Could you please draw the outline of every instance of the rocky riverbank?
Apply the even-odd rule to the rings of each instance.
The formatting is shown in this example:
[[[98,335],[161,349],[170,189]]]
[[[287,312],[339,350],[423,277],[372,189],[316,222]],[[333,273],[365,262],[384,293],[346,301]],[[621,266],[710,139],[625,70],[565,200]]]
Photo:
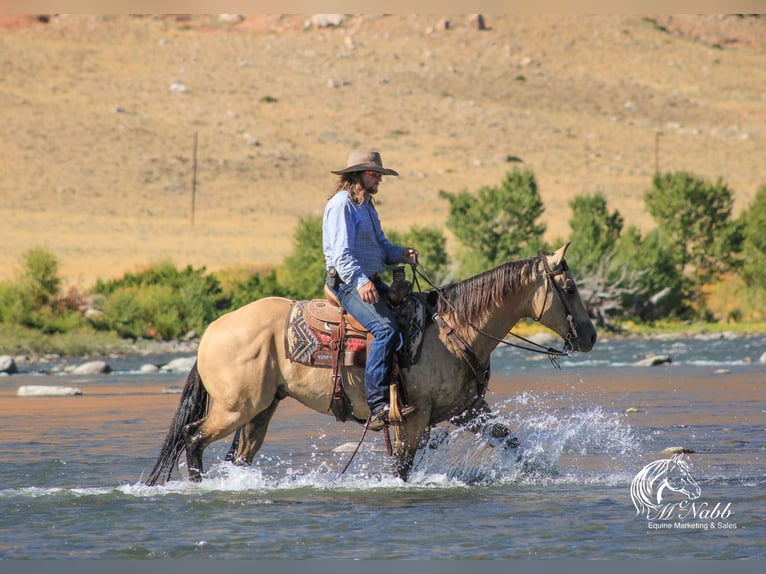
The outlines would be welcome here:
[[[69,374],[80,375],[108,373],[114,371],[114,364],[124,362],[128,359],[133,363],[140,363],[139,370],[146,373],[157,372],[188,372],[194,361],[199,343],[199,336],[195,333],[189,333],[182,339],[167,341],[148,340],[124,341],[117,350],[102,354],[95,353],[81,356],[69,356],[58,354],[22,354],[18,355],[0,354],[0,375],[8,375],[32,373]],[[610,340],[663,341],[688,340],[703,342],[763,337],[763,331],[741,331],[699,332],[678,330],[673,332],[641,333],[600,333],[600,340],[602,344]],[[636,360],[635,366],[654,366],[673,362],[671,356],[651,353]],[[560,340],[549,331],[530,334],[521,333],[539,344],[556,345]],[[766,348],[762,354],[752,358],[766,364]],[[135,361],[140,357],[146,358],[145,362]]]
[[[126,341],[117,350],[104,354],[92,354],[80,356],[69,356],[58,354],[36,354],[0,355],[0,375],[10,375],[28,373],[75,374],[79,375],[108,373],[113,371],[112,362],[123,360],[128,357],[146,357],[146,362],[139,368],[144,372],[170,371],[175,372],[189,371],[199,343],[199,338],[195,333],[179,340],[165,341],[146,340]]]

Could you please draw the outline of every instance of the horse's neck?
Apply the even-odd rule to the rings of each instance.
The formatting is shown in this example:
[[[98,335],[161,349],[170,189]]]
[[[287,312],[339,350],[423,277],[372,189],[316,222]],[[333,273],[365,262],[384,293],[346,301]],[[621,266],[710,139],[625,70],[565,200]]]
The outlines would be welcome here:
[[[448,320],[453,327],[470,346],[482,363],[488,362],[492,352],[502,340],[522,318],[533,316],[532,308],[535,294],[539,286],[538,280],[534,279],[513,292],[509,291],[501,298],[494,302],[495,308],[479,320],[473,321],[469,324],[460,317],[459,310],[452,313]]]

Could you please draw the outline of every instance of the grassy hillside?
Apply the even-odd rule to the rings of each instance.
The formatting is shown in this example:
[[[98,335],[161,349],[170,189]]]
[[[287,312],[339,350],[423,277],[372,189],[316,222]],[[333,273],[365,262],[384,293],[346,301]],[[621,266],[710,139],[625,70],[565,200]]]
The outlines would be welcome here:
[[[766,18],[721,16],[486,16],[487,30],[472,29],[468,16],[348,16],[336,29],[307,26],[311,16],[252,16],[233,24],[216,17],[58,16],[45,23],[32,18],[0,16],[0,110],[3,136],[0,140],[0,280],[12,277],[21,254],[37,244],[51,249],[62,262],[62,275],[75,284],[89,285],[98,277],[114,277],[160,259],[210,268],[278,264],[290,249],[293,226],[302,215],[321,212],[334,179],[329,170],[343,167],[350,147],[379,147],[385,162],[402,174],[383,181],[379,208],[386,228],[405,229],[414,224],[443,225],[448,207],[437,191],[459,191],[497,183],[518,157],[537,175],[550,238],[568,235],[569,201],[576,193],[601,190],[631,225],[651,226],[641,201],[658,159],[660,170],[686,170],[708,178],[722,177],[736,192],[736,210],[743,209],[766,178],[766,93]],[[189,223],[195,131],[199,137],[195,225]]]

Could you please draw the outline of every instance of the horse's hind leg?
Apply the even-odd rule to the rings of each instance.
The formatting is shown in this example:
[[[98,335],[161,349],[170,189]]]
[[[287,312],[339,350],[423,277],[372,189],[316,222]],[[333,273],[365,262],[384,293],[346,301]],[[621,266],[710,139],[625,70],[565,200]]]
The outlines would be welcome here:
[[[227,435],[243,424],[243,413],[211,410],[206,417],[186,425],[182,432],[184,440],[189,478],[192,482],[201,482],[203,469],[203,453],[205,448],[213,442]]]
[[[234,439],[231,447],[225,459],[239,466],[250,466],[255,455],[261,447],[265,439],[267,432],[269,423],[280,401],[277,396],[268,408],[257,415],[246,425],[237,431],[237,435]]]
[[[195,482],[201,482],[203,468],[202,457],[205,446],[204,437],[199,431],[205,419],[204,418],[186,425],[183,429],[183,434],[185,445],[187,464],[187,469],[190,481]]]

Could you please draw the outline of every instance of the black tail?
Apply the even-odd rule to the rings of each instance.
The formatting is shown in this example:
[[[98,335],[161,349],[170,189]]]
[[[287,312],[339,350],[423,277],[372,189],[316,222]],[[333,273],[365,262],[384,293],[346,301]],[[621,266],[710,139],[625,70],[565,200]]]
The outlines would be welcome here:
[[[179,457],[185,449],[185,442],[182,430],[187,424],[198,421],[205,416],[207,409],[207,392],[203,385],[195,363],[190,371],[183,389],[178,408],[172,421],[158,459],[145,484],[152,487],[159,481],[164,483],[168,480]]]

